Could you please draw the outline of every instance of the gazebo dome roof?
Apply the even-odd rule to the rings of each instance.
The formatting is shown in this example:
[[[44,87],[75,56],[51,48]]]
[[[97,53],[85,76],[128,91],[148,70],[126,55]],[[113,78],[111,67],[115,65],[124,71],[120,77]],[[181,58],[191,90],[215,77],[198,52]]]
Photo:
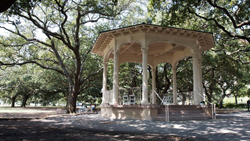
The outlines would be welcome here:
[[[182,39],[183,38],[195,39],[198,42],[200,51],[204,51],[207,50],[213,47],[214,47],[214,43],[213,36],[211,32],[198,31],[185,29],[170,27],[165,27],[157,25],[148,24],[142,23],[143,24],[139,24],[125,27],[111,30],[104,31],[100,32],[100,33],[93,47],[91,52],[102,56],[104,55],[104,51],[113,39],[119,37],[136,34],[139,33],[151,34],[155,34],[164,36],[168,37],[171,36]]]

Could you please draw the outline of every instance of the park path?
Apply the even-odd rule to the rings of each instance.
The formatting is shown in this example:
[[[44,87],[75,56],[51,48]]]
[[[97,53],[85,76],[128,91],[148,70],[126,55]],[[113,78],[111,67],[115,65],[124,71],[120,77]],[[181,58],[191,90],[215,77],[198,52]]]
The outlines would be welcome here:
[[[172,135],[175,137],[183,137],[189,140],[200,140],[204,141],[209,140],[219,140],[250,141],[250,112],[244,112],[225,114],[217,114],[217,119],[213,120],[212,119],[208,120],[197,121],[193,120],[189,121],[173,121],[169,122],[159,121],[127,120],[113,120],[101,117],[100,114],[88,114],[66,115],[64,110],[60,109],[52,110],[52,112],[44,109],[44,111],[33,114],[33,116],[30,116],[31,113],[1,113],[0,118],[0,141],[1,141],[1,135],[7,136],[14,133],[20,132],[19,136],[24,136],[23,139],[28,136],[22,133],[26,131],[32,130],[30,132],[26,132],[30,138],[31,135],[36,139],[38,135],[41,137],[45,137],[46,136],[41,136],[41,130],[45,135],[48,135],[58,137],[58,136],[52,132],[54,131],[59,134],[65,134],[65,136],[60,136],[59,140],[65,138],[66,134],[67,136],[71,133],[75,134],[76,130],[79,134],[79,138],[86,137],[81,135],[85,132],[93,138],[96,134],[96,132],[103,133],[114,134],[113,138],[117,132],[119,135],[125,135],[128,137],[122,137],[126,139],[130,138],[131,134],[139,134],[138,139],[147,134],[154,138],[153,140],[158,139],[159,136],[165,136]],[[24,127],[23,125],[27,125],[25,127],[21,132],[19,127]],[[32,134],[33,132],[40,134]],[[106,140],[110,140],[110,136]],[[91,138],[87,137],[88,141]],[[38,131],[39,128],[43,128]],[[10,138],[11,141],[14,138]],[[6,128],[8,130],[6,133]]]
[[[101,118],[99,114],[95,114],[81,115],[61,118],[59,117],[55,118],[51,118],[44,120],[51,123],[51,125],[60,126],[73,126],[82,129],[108,131],[134,133],[146,133],[153,134],[170,135],[174,135],[184,137],[188,137],[194,138],[198,140],[219,140],[223,141],[227,140],[242,141],[250,141],[250,112],[239,112],[241,113],[221,114],[217,114],[217,119],[213,120],[212,119],[208,120],[200,121],[174,121],[170,122],[158,121],[129,120],[112,120],[104,118]]]

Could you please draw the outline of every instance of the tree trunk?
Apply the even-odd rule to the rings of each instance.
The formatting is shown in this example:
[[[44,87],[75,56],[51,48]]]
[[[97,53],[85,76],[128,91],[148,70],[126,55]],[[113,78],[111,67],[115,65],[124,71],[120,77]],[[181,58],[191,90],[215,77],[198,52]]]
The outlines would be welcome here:
[[[226,95],[226,90],[223,90],[223,94],[219,102],[219,107],[222,108],[223,106],[223,101]]]
[[[237,93],[235,96],[235,105],[237,105]]]
[[[209,102],[211,103],[212,101],[213,94],[215,82],[213,78],[215,77],[215,68],[212,68],[211,73],[210,75],[212,79],[210,81],[209,86],[207,91],[206,89],[204,90],[208,92],[205,92]]]
[[[212,94],[209,93],[213,91],[211,91],[209,90],[208,92],[205,88],[205,95],[206,95],[209,102],[211,102],[207,104],[209,104],[209,106],[212,101]]]
[[[68,99],[67,112],[68,113],[73,114],[71,113],[76,113],[76,104],[77,96],[77,92],[71,91],[69,91]]]
[[[159,95],[160,94],[161,86],[160,82],[159,81],[158,71],[158,67],[156,66],[155,70],[156,68],[155,72],[156,84],[156,91]],[[156,102],[159,106],[161,103],[160,99],[157,97]]]
[[[167,92],[170,87],[171,82],[170,81],[168,77],[167,76],[167,64],[168,66],[167,62],[164,66],[164,72],[165,84],[166,82],[163,93],[167,93]]]
[[[206,95],[208,100],[210,102],[209,104],[208,102],[209,106],[212,101],[212,98],[210,94],[208,94]]]
[[[23,100],[21,106],[22,107],[26,107],[26,103],[29,97],[29,95],[23,95]]]
[[[187,96],[183,93],[181,93],[182,95],[182,105],[185,105],[186,97]]]
[[[66,106],[65,106],[67,110],[68,104],[68,97],[70,96],[66,96],[66,100],[65,103],[66,101]],[[68,113],[68,112],[67,111],[67,113]]]
[[[210,96],[210,101],[208,102],[212,102],[213,89],[211,86],[209,89],[208,100]]]
[[[223,108],[223,104],[224,94],[223,94],[219,102],[219,108]]]
[[[15,104],[16,96],[14,96],[10,99],[12,100],[11,107],[15,107]]]

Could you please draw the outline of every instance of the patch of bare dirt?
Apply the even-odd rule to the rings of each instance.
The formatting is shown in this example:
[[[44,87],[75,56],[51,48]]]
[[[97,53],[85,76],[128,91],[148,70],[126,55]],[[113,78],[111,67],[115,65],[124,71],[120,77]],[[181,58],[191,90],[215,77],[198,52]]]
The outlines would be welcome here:
[[[4,110],[0,112],[0,120],[7,119],[5,120],[12,119],[31,119],[36,119],[45,118],[53,116],[59,116],[68,115],[66,114],[66,110],[65,108],[47,107],[14,107],[16,108],[11,108],[11,110],[10,111],[6,111]]]

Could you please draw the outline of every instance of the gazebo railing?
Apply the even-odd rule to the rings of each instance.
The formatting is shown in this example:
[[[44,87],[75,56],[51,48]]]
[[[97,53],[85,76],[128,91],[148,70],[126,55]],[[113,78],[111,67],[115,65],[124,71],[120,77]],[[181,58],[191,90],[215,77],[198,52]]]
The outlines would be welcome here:
[[[178,97],[182,104],[183,105],[193,105],[194,103],[194,95],[193,91],[188,91],[190,92],[183,92],[177,93]]]
[[[131,87],[127,88],[119,88],[119,94],[118,98],[120,105],[139,105],[141,101],[141,97],[142,93],[141,87]]]
[[[133,87],[129,88],[119,88],[118,101],[119,104],[122,105],[135,105],[140,104],[141,100],[141,96],[142,92],[141,91],[141,87]],[[103,98],[105,102],[103,103],[111,104],[112,106],[113,100],[113,90],[105,90],[107,91],[103,91],[103,94],[104,98]],[[125,103],[125,98],[127,98],[126,101]]]

